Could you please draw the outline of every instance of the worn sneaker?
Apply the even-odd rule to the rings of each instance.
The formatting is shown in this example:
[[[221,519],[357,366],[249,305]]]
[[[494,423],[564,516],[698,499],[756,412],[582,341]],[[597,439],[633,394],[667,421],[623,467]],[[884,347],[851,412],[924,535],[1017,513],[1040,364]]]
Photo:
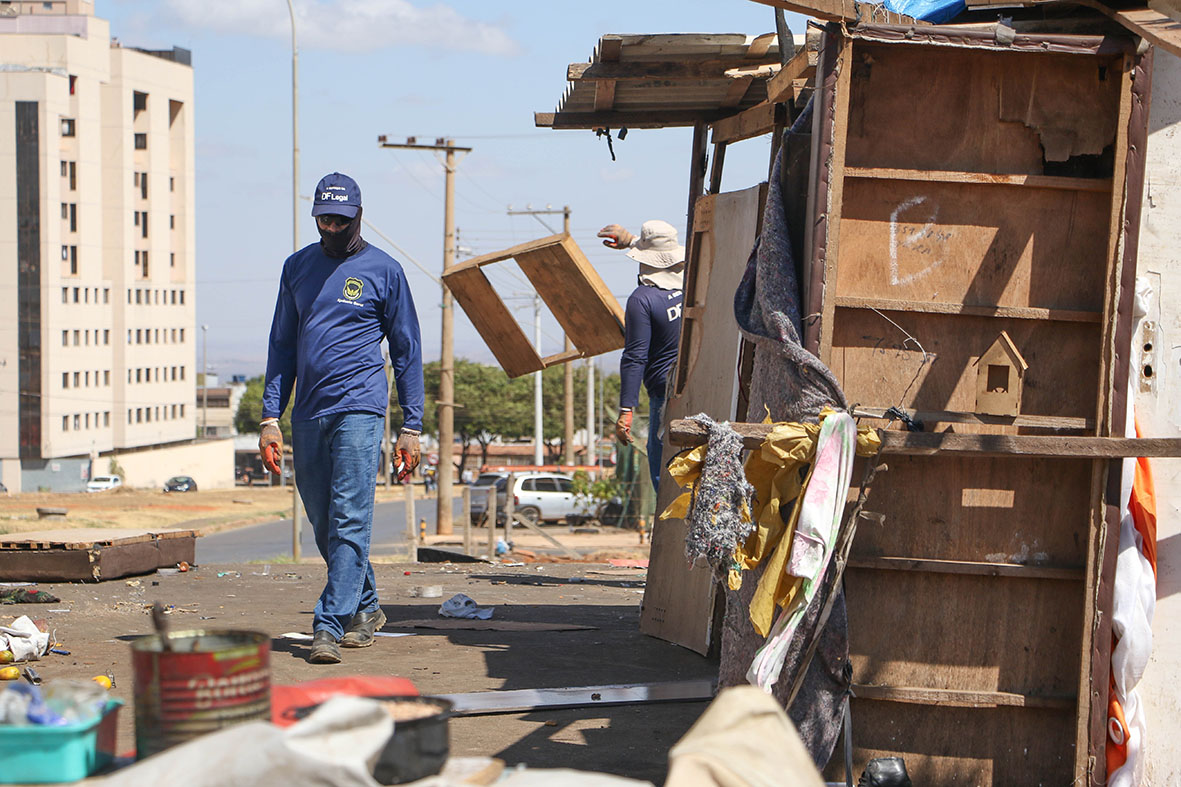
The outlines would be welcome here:
[[[386,623],[386,617],[383,611],[379,609],[366,613],[358,612],[352,617],[340,643],[341,647],[358,648],[371,646],[375,639],[374,633]]]
[[[323,630],[315,631],[308,658],[309,663],[322,664],[328,664],[341,663],[342,657],[337,642],[330,632]]]

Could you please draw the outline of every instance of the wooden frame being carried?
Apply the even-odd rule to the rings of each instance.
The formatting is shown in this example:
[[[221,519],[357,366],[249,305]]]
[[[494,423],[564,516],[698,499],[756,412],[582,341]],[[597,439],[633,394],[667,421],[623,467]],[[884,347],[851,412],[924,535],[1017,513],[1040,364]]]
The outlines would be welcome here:
[[[558,234],[471,259],[446,271],[442,278],[509,377],[516,377],[555,365],[620,349],[624,346],[623,309],[570,235]],[[480,268],[513,258],[564,330],[575,349],[544,357],[534,348]]]

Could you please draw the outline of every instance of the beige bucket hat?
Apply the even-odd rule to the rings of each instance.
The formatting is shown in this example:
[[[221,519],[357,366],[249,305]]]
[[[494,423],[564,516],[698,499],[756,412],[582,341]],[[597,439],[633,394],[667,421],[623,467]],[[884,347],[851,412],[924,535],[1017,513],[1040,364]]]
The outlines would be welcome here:
[[[626,252],[628,256],[644,265],[661,269],[676,265],[685,261],[685,247],[679,244],[677,231],[670,223],[660,220],[651,220],[643,223],[639,237]]]

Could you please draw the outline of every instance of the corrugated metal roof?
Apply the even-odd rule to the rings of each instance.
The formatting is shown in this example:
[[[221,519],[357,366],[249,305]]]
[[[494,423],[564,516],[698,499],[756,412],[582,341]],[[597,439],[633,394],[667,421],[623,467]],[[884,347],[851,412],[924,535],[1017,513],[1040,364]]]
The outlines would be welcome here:
[[[567,73],[568,85],[555,113],[534,113],[537,126],[560,128],[646,128],[693,125],[697,121],[711,122],[759,104],[767,99],[766,80],[778,71],[780,59],[776,35],[772,33],[756,36],[741,34],[698,34],[604,35],[599,41],[589,62],[569,65]]]

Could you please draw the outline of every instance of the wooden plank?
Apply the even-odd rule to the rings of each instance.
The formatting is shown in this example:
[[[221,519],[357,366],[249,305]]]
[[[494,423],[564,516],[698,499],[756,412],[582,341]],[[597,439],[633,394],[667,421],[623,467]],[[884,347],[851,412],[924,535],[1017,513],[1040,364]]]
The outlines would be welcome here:
[[[1002,174],[977,172],[903,169],[876,167],[846,167],[846,177],[870,179],[960,183],[1053,189],[1107,193],[1111,192],[1112,182],[1110,178],[1090,178],[1020,174]]]
[[[737,107],[742,101],[750,87],[753,81],[753,77],[747,77],[733,80],[727,89],[725,94],[720,103],[720,106],[727,108]]]
[[[623,308],[573,239],[563,234],[557,244],[551,244],[514,255],[517,264],[542,298],[573,344],[585,356],[593,356],[618,349],[624,346]]]
[[[544,368],[540,358],[510,312],[479,267],[466,265],[454,268],[444,274],[444,280],[470,320],[509,377],[515,377]]]
[[[1085,152],[1096,154],[1114,140],[1119,99],[1120,56],[1086,56],[978,50],[940,46],[938,68],[931,68],[929,49],[918,45],[858,42],[858,51],[873,59],[870,67],[862,60],[852,84],[854,113],[849,119],[849,165],[857,167],[1041,175],[1047,171],[1046,149],[1067,136],[1090,141]],[[910,107],[906,123],[898,123],[896,97],[913,88],[915,74],[924,74],[924,99]],[[1111,76],[1101,80],[1098,66],[1104,66]],[[1100,170],[1086,174],[1108,175]]]
[[[581,80],[641,81],[656,80],[713,80],[726,78],[726,72],[740,65],[748,68],[750,61],[736,62],[733,58],[701,60],[675,59],[656,61],[625,60],[618,62],[581,62],[568,65],[566,79],[573,82]],[[766,63],[778,63],[777,54],[765,57]]]
[[[910,777],[915,785],[1070,785],[1073,753],[1071,735],[1062,733],[1073,715],[1068,710],[1042,707],[963,707],[854,699],[850,708],[854,724],[854,784],[869,758],[903,756]],[[824,770],[825,782],[845,783],[841,742],[836,743],[837,756],[833,756]]]
[[[1078,699],[1072,696],[1061,697],[1041,696],[1008,692],[978,691],[961,691],[932,688],[885,686],[854,683],[851,687],[854,696],[861,699],[920,704],[925,705],[979,708],[1004,706],[1074,710]]]
[[[847,562],[850,568],[977,575],[985,576],[1080,581],[1084,580],[1084,570],[1080,568],[1061,568],[1048,566],[954,560],[939,560],[904,557],[870,557],[866,558],[852,558]]]
[[[503,250],[474,257],[449,269],[443,274],[445,282],[448,277],[458,275],[470,270],[494,263],[516,258],[521,255],[549,247],[562,242],[565,234],[557,234],[519,244]]]
[[[815,48],[806,45],[798,51],[790,61],[781,68],[779,72],[769,79],[767,85],[768,101],[772,103],[781,103],[794,100],[796,95],[794,80],[814,76],[818,60],[818,53]]]
[[[616,83],[614,80],[600,80],[595,83],[595,89],[594,110],[597,112],[604,112],[612,110],[614,106]]]
[[[34,531],[0,537],[0,550],[15,549],[91,549],[97,546],[125,545],[170,538],[195,538],[199,535],[198,531],[191,529],[147,530],[136,528],[77,528]]]
[[[899,24],[903,25],[926,24],[911,17],[891,12],[870,3],[859,3],[852,0],[753,0],[756,2],[824,20],[835,21],[859,22],[863,19],[870,19],[879,24]]]
[[[837,43],[834,105],[831,110],[833,119],[831,143],[831,158],[827,169],[828,189],[826,210],[828,231],[825,241],[827,245],[822,261],[820,293],[836,293],[838,263],[840,252],[840,240],[843,229],[844,192],[845,186],[844,169],[846,165],[849,116],[851,96],[851,73],[853,69],[853,45],[846,37],[830,37],[827,41]],[[833,338],[833,323],[835,304],[830,297],[824,297],[821,308],[818,355],[822,361],[829,364]]]
[[[786,112],[781,104],[762,103],[734,115],[715,122],[711,124],[712,132],[711,140],[715,145],[732,143],[772,132],[777,125],[786,122]]]
[[[917,302],[930,301],[985,307],[999,306],[1101,313],[1110,193],[1023,189],[999,189],[985,184],[847,179],[843,194],[835,295]],[[1063,275],[1061,259],[1071,259],[1070,275]]]
[[[954,455],[1093,458],[1154,457],[1181,457],[1181,438],[1132,438],[1065,436],[997,435],[897,432],[882,432],[883,453],[921,456]]]
[[[1007,416],[988,415],[966,412],[904,410],[909,417],[929,425],[937,423],[956,423],[1066,430],[1093,431],[1095,424],[1094,419],[1029,415]],[[856,418],[886,419],[887,407],[858,405],[853,413]]]
[[[601,37],[596,50],[596,59],[605,62],[609,62],[618,61],[621,56],[623,40],[622,36],[612,34],[608,34]]]
[[[670,375],[665,408],[665,423],[704,411],[717,418],[733,418],[736,406],[739,333],[733,310],[733,294],[745,270],[746,260],[758,231],[765,186],[758,186],[744,191],[705,196],[697,201],[694,220],[696,238],[686,272],[684,304],[703,308],[700,319],[683,321],[677,363]],[[639,623],[642,631],[706,655],[711,648],[715,583],[708,566],[690,567],[684,558],[686,528],[683,520],[658,520],[654,525],[648,577]],[[658,488],[657,510],[663,511],[681,491],[665,469]],[[666,467],[678,449],[666,439],[662,448]]]
[[[1130,457],[1181,457],[1181,438],[1136,438],[945,433],[889,431],[880,431],[883,453],[911,456],[921,456],[1040,457],[1103,459]],[[669,424],[669,440],[673,446],[688,447],[703,444],[706,438],[706,431],[694,422],[687,420],[675,420]],[[732,423],[732,428],[742,436],[744,448],[758,449],[774,426],[766,424]]]
[[[584,353],[576,349],[559,353],[544,357],[542,361],[546,368],[552,366],[566,363],[586,357]]]
[[[838,295],[835,302],[838,307],[889,311],[952,314],[986,317],[1001,317],[1017,319],[1096,323],[1102,321],[1102,314],[1098,312],[1027,307],[995,306],[974,306],[952,302],[899,300],[882,298],[853,297]]]
[[[635,128],[654,128],[691,126],[699,122],[711,123],[735,113],[731,110],[717,108],[687,109],[665,109],[656,107],[647,110],[574,112],[534,112],[535,126],[559,129]]]
[[[1150,8],[1135,8],[1119,9],[1113,8],[1097,0],[1079,0],[1079,4],[1096,9],[1118,22],[1129,30],[1176,56],[1181,57],[1181,24],[1167,15]]]

